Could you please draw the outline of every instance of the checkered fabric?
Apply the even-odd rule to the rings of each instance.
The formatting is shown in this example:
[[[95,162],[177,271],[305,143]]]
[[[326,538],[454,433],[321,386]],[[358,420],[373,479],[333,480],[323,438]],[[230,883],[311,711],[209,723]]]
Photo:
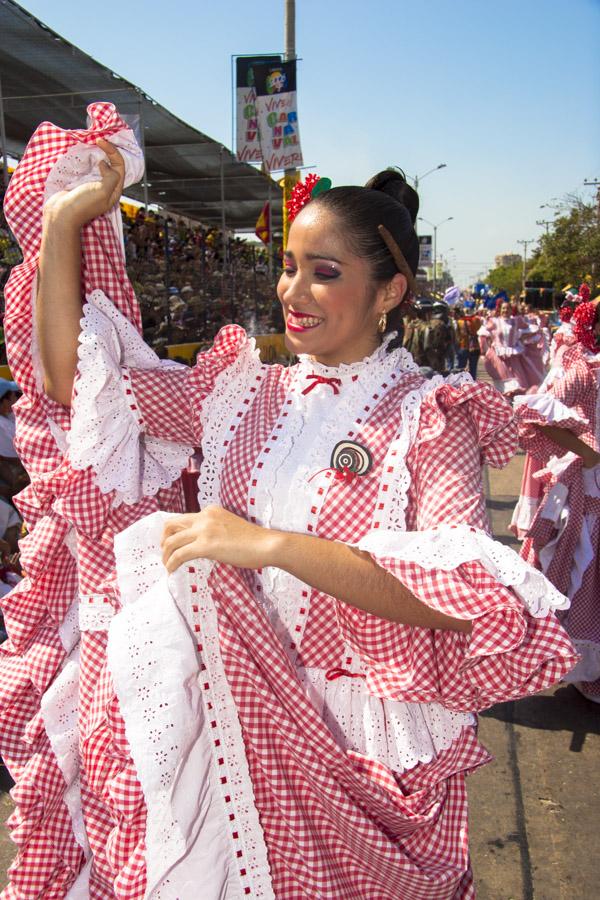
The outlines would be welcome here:
[[[218,565],[210,580],[219,615],[222,654],[242,725],[254,791],[267,844],[275,894],[279,899],[302,896],[403,898],[472,896],[467,851],[459,836],[466,825],[462,774],[487,760],[469,729],[433,762],[399,776],[378,762],[342,752],[306,698],[252,588],[253,579],[238,570]],[[514,593],[498,584],[478,562],[467,563],[450,572],[426,571],[417,565],[379,559],[424,602],[449,614],[475,620],[473,636],[410,628],[383,621],[312,590],[303,641],[298,650],[298,665],[328,669],[345,666],[348,644],[366,665],[368,686],[374,695],[411,702],[440,702],[452,709],[470,710],[539,690],[561,677],[577,657],[553,615],[538,620],[529,616]],[[467,383],[459,387],[442,384],[422,403],[419,433],[408,459],[411,478],[407,514],[407,527],[424,530],[444,521],[488,530],[481,484],[481,462],[504,466],[514,451],[517,434],[510,406],[488,385]],[[370,530],[389,444],[399,427],[403,397],[423,382],[417,375],[407,374],[375,404],[353,439],[368,446],[374,460],[369,476],[349,483],[333,481],[328,489],[315,534],[328,539],[355,543]],[[272,367],[262,373],[258,396],[228,442],[221,479],[221,503],[238,515],[246,515],[253,463],[281,419],[294,371]],[[167,427],[176,439],[197,444],[201,437],[194,419],[198,373],[188,374],[186,393],[168,410],[155,402],[155,373],[130,372],[135,395],[147,428],[160,435]]]
[[[590,532],[594,554],[567,611],[560,614],[561,622],[577,647],[596,648],[596,653],[600,658],[600,604],[598,590],[598,560],[600,556],[600,499],[586,495],[581,458],[577,458],[557,477],[544,469],[551,457],[564,455],[566,451],[554,444],[536,425],[547,424],[538,412],[523,407],[518,412],[521,443],[528,452],[528,460],[537,467],[541,477],[537,479],[541,489],[539,508],[523,545],[521,555],[532,564],[540,567],[539,554],[544,545],[558,536],[554,522],[540,515],[549,492],[559,481],[568,490],[568,519],[558,541],[546,574],[549,579],[565,594],[569,593],[574,554],[581,536],[584,517],[596,520]],[[578,344],[565,349],[561,359],[565,376],[554,381],[549,390],[551,395],[577,414],[578,418],[552,423],[573,432],[596,450],[600,449],[598,411],[600,355],[592,356]],[[585,682],[585,691],[593,695],[600,695],[600,678],[593,682]],[[582,426],[582,419],[589,424]]]
[[[17,424],[16,445],[32,484],[16,498],[30,533],[20,546],[27,577],[2,603],[9,640],[0,647],[0,754],[18,783],[12,792],[17,808],[8,824],[19,851],[10,871],[10,884],[3,895],[8,898],[64,898],[85,862],[83,852],[75,838],[64,796],[67,785],[53,755],[40,712],[40,699],[59,671],[67,652],[58,630],[79,593],[105,593],[116,608],[112,535],[157,507],[156,500],[144,500],[135,507],[111,510],[110,498],[99,493],[90,472],[73,471],[50,431],[49,416],[64,432],[70,428],[70,411],[38,392],[32,360],[32,298],[41,240],[42,209],[47,178],[69,149],[111,137],[126,127],[111,104],[97,103],[89,107],[90,129],[66,131],[46,122],[39,125],[10,183],[5,200],[5,215],[21,247],[25,262],[14,269],[5,290],[6,303],[5,332],[11,373],[24,392],[16,408]],[[128,760],[123,731],[113,730],[102,762],[85,754],[86,712],[94,713],[113,695],[105,670],[105,646],[97,633],[85,633],[81,639],[82,784],[84,815],[95,858],[90,885],[90,897],[115,897],[113,885],[121,879],[137,884],[135,896],[141,896],[144,877],[138,850],[144,836],[144,810],[140,798],[124,801],[120,787]],[[117,236],[107,216],[82,229],[82,288],[86,294],[100,286],[139,331],[141,327],[139,308],[125,270]],[[181,511],[180,490],[175,486],[160,497],[161,507]],[[77,562],[64,542],[73,528],[77,537]],[[135,792],[135,775],[132,770],[125,793],[130,798]]]
[[[217,564],[209,582],[219,622],[221,653],[242,728],[252,785],[268,851],[274,894],[280,900],[319,896],[331,900],[455,900],[474,896],[468,854],[465,774],[489,759],[469,727],[434,760],[398,775],[378,761],[343,751],[310,703],[254,592],[252,573]],[[154,499],[113,509],[95,486],[91,472],[73,472],[48,430],[48,416],[67,430],[70,413],[37,393],[31,362],[31,292],[39,247],[42,188],[53,164],[76,141],[90,142],[123,127],[112,106],[97,104],[90,109],[92,129],[67,133],[46,124],[39,128],[10,186],[7,207],[13,229],[23,245],[25,261],[8,286],[7,334],[13,374],[26,391],[18,412],[19,448],[32,476],[32,486],[20,500],[31,530],[26,550],[32,574],[5,602],[10,639],[0,650],[0,750],[17,778],[17,811],[11,824],[20,849],[5,896],[27,900],[65,897],[84,863],[64,802],[65,782],[52,753],[40,714],[40,696],[55,677],[66,655],[57,630],[77,594],[103,594],[117,607],[112,550],[113,535],[157,507]],[[531,620],[511,592],[500,587],[475,562],[443,574],[383,559],[380,563],[408,584],[423,601],[446,612],[473,617],[476,627],[471,641],[448,633],[402,628],[353,610],[314,591],[298,664],[328,668],[344,665],[345,641],[356,648],[367,669],[369,687],[376,695],[423,702],[435,699],[453,708],[467,709],[546,687],[572,665],[573,652],[553,618]],[[81,796],[92,861],[89,896],[95,900],[141,900],[145,892],[145,807],[106,661],[106,631],[88,630],[80,641],[79,730]],[[510,408],[492,388],[467,383],[459,388],[443,384],[423,403],[420,431],[408,459],[411,483],[406,514],[409,529],[423,529],[447,520],[486,528],[481,489],[481,460],[503,465],[513,450],[515,435]],[[199,412],[220,373],[235,360],[246,340],[243,331],[232,326],[223,331],[192,372],[164,371],[162,384],[153,372],[131,372],[131,382],[148,432],[200,444]],[[373,474],[350,483],[332,482],[313,532],[328,539],[356,542],[370,530],[388,447],[400,423],[402,397],[422,382],[411,372],[367,406],[355,438],[373,450]],[[265,366],[248,389],[248,406],[227,444],[221,476],[221,503],[246,516],[251,469],[284,408],[293,370]],[[85,289],[101,288],[132,321],[139,324],[135,302],[112,237],[102,220],[87,227],[83,235]],[[71,527],[77,534],[78,570],[64,540]]]

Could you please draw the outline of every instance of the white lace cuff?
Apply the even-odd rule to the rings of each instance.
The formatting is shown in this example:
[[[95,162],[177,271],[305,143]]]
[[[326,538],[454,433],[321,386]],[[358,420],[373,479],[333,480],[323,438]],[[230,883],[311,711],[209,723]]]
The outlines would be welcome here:
[[[512,589],[521,599],[529,612],[536,617],[542,617],[552,610],[569,608],[569,600],[548,581],[543,574],[524,561],[510,548],[494,540],[484,533],[464,524],[454,526],[443,524],[421,532],[372,531],[357,544],[358,548],[379,558],[387,558],[414,563],[424,569],[438,569],[450,571],[467,562],[478,561],[501,584]]]
[[[542,393],[538,394],[529,394],[517,396],[514,401],[514,405],[516,408],[525,406],[529,409],[539,413],[549,424],[570,422],[568,421],[578,422],[584,425],[588,424],[587,420],[581,416],[573,409],[568,407],[549,393]]]
[[[144,342],[131,323],[124,317],[101,291],[94,291],[88,298],[81,324],[79,355],[79,374],[72,406],[72,426],[68,437],[70,462],[75,469],[93,468],[98,486],[102,493],[114,492],[113,506],[136,503],[144,496],[154,496],[160,489],[169,487],[180,475],[193,452],[192,447],[144,434],[143,420],[125,368],[152,369],[161,367],[161,361]]]

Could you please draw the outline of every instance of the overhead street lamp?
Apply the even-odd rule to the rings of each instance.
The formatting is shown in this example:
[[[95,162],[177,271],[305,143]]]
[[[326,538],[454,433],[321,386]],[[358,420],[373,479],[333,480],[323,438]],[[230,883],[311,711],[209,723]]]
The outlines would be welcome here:
[[[451,216],[436,224],[433,223],[423,217],[418,217],[420,221],[423,221],[431,226],[434,232],[434,254],[433,277],[433,293],[436,293],[437,283],[437,229],[442,225],[454,219],[455,217]]]
[[[418,191],[419,184],[421,180],[433,172],[447,167],[448,164],[442,163],[429,170],[421,175],[407,176],[411,181],[412,179],[415,190]]]

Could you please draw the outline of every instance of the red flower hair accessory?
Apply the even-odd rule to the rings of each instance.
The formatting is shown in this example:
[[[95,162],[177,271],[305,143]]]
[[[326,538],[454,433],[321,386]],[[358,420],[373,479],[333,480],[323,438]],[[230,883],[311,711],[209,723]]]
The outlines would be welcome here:
[[[293,188],[290,198],[286,204],[289,222],[293,221],[304,206],[317,195],[330,189],[332,185],[330,178],[322,178],[312,173],[308,174],[304,182],[300,181]]]
[[[559,310],[559,317],[562,323],[569,323],[572,318],[574,310],[572,306],[564,305]]]
[[[591,292],[588,284],[584,282],[580,286],[578,292],[579,298],[580,296],[581,301],[585,302],[589,301]]]
[[[573,332],[576,339],[579,342],[587,349],[594,352],[598,352],[600,350],[593,330],[597,314],[597,304],[587,301],[581,303],[573,313],[572,319],[574,324]]]

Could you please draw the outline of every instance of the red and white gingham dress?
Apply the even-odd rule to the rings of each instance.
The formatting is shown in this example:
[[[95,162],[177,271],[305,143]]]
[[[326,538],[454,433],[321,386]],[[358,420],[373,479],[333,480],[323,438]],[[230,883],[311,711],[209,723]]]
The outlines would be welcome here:
[[[193,370],[161,366],[136,334],[135,306],[110,229],[99,222],[87,227],[84,237],[86,306],[73,419],[38,392],[31,364],[31,288],[39,244],[39,225],[24,265],[11,280],[7,326],[13,371],[26,393],[19,412],[20,446],[34,483],[21,504],[32,533],[24,552],[29,579],[3,602],[10,640],[0,648],[1,700],[0,752],[17,780],[12,830],[20,849],[5,897],[182,898],[208,897],[455,898],[473,896],[468,853],[465,773],[489,759],[476,739],[470,713],[479,708],[542,689],[562,677],[577,658],[551,610],[564,600],[539,574],[488,537],[481,487],[481,461],[502,466],[513,451],[516,435],[510,408],[492,388],[472,383],[423,382],[402,352],[380,353],[354,366],[325,371],[305,360],[291,369],[262,366],[241,328],[227,326]],[[204,459],[200,481],[201,506],[214,501],[258,523],[279,527],[281,497],[289,504],[289,520],[309,534],[362,546],[426,603],[449,614],[474,620],[472,636],[399,626],[355,610],[276,571],[251,572],[200,560],[166,579],[156,546],[163,522],[152,495],[183,466],[190,447],[202,444]],[[332,448],[341,440],[358,442],[372,453],[372,467],[366,475],[341,482],[329,470]],[[98,131],[66,133],[41,125],[27,153],[39,148],[45,175],[72,141],[92,142]],[[10,184],[14,211],[22,192],[42,197],[44,174],[33,190],[30,169]],[[24,203],[12,226],[26,244]],[[101,104],[93,115],[109,114],[109,136],[123,125]],[[445,722],[457,729],[444,741]],[[117,533],[117,579],[112,544]],[[327,409],[318,421],[308,412]]]
[[[586,351],[580,343],[562,348],[560,377],[555,378],[545,394],[527,396],[519,400],[518,411],[522,444],[527,451],[529,467],[537,469],[535,477],[539,485],[539,496],[523,543],[522,556],[532,564],[541,567],[548,577],[571,601],[570,608],[559,616],[582,659],[565,680],[579,682],[586,695],[600,703],[600,610],[598,588],[600,573],[600,467],[584,470],[580,458],[562,450],[533,426],[553,424],[571,431],[595,449],[599,449],[600,356]]]

